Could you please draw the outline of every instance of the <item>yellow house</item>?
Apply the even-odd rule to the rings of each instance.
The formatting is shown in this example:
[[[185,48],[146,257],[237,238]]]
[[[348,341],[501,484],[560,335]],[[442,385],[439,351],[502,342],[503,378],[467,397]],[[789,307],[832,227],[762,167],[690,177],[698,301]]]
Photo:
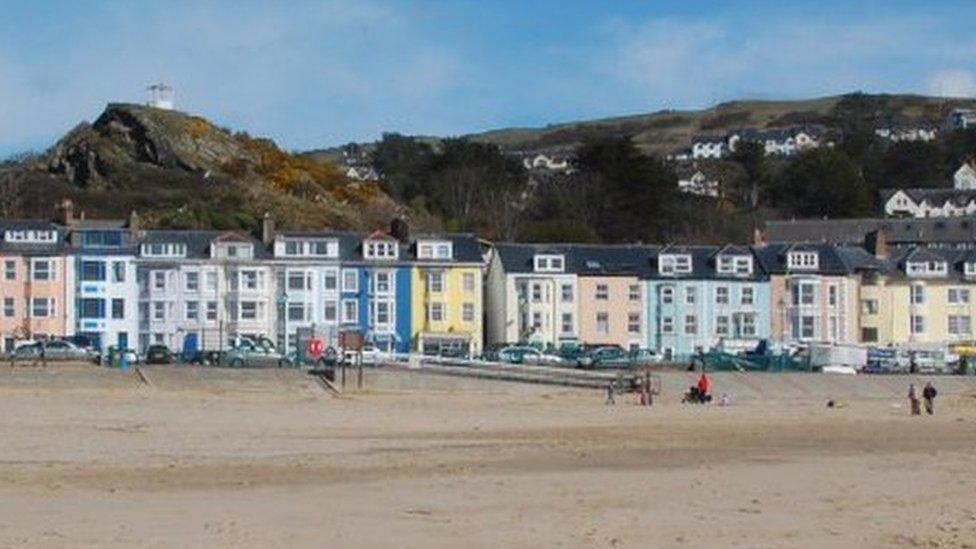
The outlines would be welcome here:
[[[861,312],[861,339],[863,343],[884,345],[917,344],[940,344],[973,339],[973,319],[976,315],[976,253],[954,250],[913,248],[893,252],[879,272],[865,276],[861,286],[860,302]]]
[[[442,236],[418,237],[415,244],[415,261],[411,276],[411,309],[412,347],[423,354],[437,355],[467,356],[479,353],[483,347],[483,294],[482,279],[484,265],[480,245],[474,235],[447,235]]]

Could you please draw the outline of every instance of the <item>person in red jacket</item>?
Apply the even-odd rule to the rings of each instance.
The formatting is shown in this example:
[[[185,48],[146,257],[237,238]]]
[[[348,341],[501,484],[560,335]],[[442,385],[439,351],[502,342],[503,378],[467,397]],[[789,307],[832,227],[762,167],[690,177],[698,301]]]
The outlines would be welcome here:
[[[703,372],[698,380],[697,387],[699,391],[699,397],[702,403],[707,402],[710,389],[710,380],[707,375],[707,374]]]

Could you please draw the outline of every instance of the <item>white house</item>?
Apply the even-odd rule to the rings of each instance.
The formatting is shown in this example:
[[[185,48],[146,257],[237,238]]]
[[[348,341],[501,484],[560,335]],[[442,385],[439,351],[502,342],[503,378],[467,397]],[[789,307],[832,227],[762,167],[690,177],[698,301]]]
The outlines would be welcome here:
[[[952,110],[946,120],[946,127],[951,130],[964,130],[976,126],[976,109],[968,109],[958,108]]]
[[[717,198],[720,194],[720,185],[718,180],[707,176],[699,170],[689,176],[678,180],[678,190],[684,193]]]
[[[976,190],[976,169],[972,162],[966,162],[955,172],[953,177],[954,183],[954,188],[958,190]]]
[[[275,303],[273,269],[267,258],[267,251],[260,241],[240,233],[213,231],[146,231],[140,238],[137,266],[139,289],[139,348],[143,350],[151,344],[163,344],[174,350],[181,350],[188,335],[193,334],[202,347],[227,348],[228,339],[235,336],[272,337],[274,333]]]
[[[695,136],[692,143],[691,156],[692,159],[719,159],[725,156],[729,151],[726,136],[706,135]]]
[[[884,214],[889,217],[912,217],[916,218],[939,217],[951,217],[966,216],[976,214],[976,191],[970,190],[940,189],[899,189],[889,192],[888,196],[883,196],[883,204]]]

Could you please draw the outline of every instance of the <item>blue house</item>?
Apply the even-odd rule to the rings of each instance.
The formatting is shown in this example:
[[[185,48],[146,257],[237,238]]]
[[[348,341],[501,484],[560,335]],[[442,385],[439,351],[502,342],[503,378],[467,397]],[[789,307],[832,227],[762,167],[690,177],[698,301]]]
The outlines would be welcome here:
[[[687,360],[698,352],[716,348],[735,351],[755,346],[759,341],[770,337],[770,283],[750,247],[731,246],[668,246],[660,249],[650,258],[651,274],[647,281],[647,345],[674,360]]]

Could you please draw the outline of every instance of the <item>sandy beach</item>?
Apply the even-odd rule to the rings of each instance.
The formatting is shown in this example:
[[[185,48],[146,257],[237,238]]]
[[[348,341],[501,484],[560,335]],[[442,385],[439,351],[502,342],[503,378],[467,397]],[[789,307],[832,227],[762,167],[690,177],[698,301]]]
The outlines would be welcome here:
[[[617,406],[604,406],[602,394],[541,387],[530,391],[365,393],[333,398],[310,382],[288,391],[163,389],[155,387],[5,383],[0,375],[0,547],[955,547],[976,547],[976,399],[972,394],[940,397],[935,417],[909,418],[904,402],[893,399],[853,400],[834,410],[814,402],[792,405],[745,401],[726,408],[683,406],[668,398],[652,408],[635,407],[632,398],[622,398]]]

